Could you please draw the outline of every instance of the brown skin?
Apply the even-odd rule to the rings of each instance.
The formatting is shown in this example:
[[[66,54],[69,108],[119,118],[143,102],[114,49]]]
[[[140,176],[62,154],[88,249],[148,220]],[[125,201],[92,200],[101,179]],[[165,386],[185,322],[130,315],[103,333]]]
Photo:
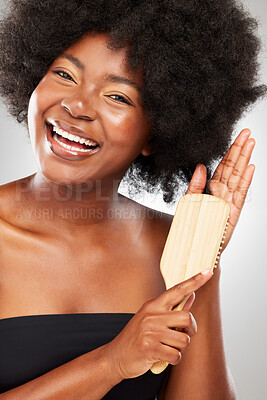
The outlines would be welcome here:
[[[142,76],[125,71],[124,67],[126,50],[114,51],[107,49],[105,42],[108,36],[99,34],[95,36],[91,34],[86,36],[68,49],[64,54],[69,54],[78,59],[85,66],[83,71],[66,58],[60,57],[55,60],[33,93],[30,100],[28,121],[31,139],[36,159],[40,170],[45,177],[57,183],[76,185],[90,181],[94,186],[97,181],[101,181],[102,194],[112,198],[111,186],[116,178],[121,180],[132,161],[141,153],[147,155],[149,148],[147,144],[150,133],[148,120],[144,113],[140,94],[135,87],[120,83],[111,82],[106,79],[107,73],[122,76],[132,80],[140,87]],[[52,120],[64,121],[71,125],[75,125],[84,131],[101,145],[101,151],[93,156],[80,161],[70,162],[55,155],[51,152],[45,142],[45,122]],[[96,198],[94,190],[83,196],[83,201],[87,204]],[[60,76],[54,71],[65,71],[71,76],[72,80]],[[44,178],[39,174],[36,183],[43,182]],[[124,101],[114,96],[124,96]],[[127,104],[125,100],[131,103]]]
[[[24,179],[1,186],[1,265],[0,318],[28,315],[89,312],[128,312],[136,314],[117,337],[111,342],[3,395],[3,399],[27,398],[38,399],[85,399],[90,391],[91,400],[102,398],[111,388],[123,379],[137,376],[147,371],[155,360],[163,359],[173,365],[169,367],[170,374],[162,388],[159,400],[169,400],[194,398],[198,400],[221,399],[234,399],[234,393],[227,371],[223,346],[219,304],[219,268],[212,280],[198,291],[196,301],[192,295],[184,311],[175,313],[169,310],[187,295],[202,286],[211,276],[190,280],[180,288],[167,291],[159,267],[159,262],[173,216],[162,213],[156,213],[116,193],[119,183],[128,167],[138,154],[148,155],[152,151],[149,145],[149,123],[143,109],[137,89],[126,84],[106,82],[106,73],[121,75],[141,85],[142,77],[124,68],[125,50],[114,52],[105,47],[105,34],[87,35],[68,49],[67,53],[79,59],[86,66],[82,71],[67,59],[60,57],[55,61],[32,95],[29,108],[29,129],[35,155],[39,168],[38,172]],[[210,186],[212,193],[227,200],[231,206],[230,224],[236,225],[255,167],[247,167],[254,144],[241,133],[216,171]],[[55,118],[78,127],[103,146],[98,153],[82,160],[71,161],[58,156],[50,150],[45,138],[45,122]],[[203,165],[196,169],[187,192],[202,193],[206,183],[206,171]],[[54,73],[55,69],[67,72],[75,81],[70,81]],[[130,105],[115,99],[113,95],[122,95],[130,100]],[[199,332],[188,347],[190,337],[195,335],[198,318],[200,322]],[[168,329],[169,325],[182,328],[180,332]],[[229,242],[233,229],[229,229],[225,243]],[[180,363],[181,355],[186,348],[186,359]],[[235,178],[235,187],[229,185],[239,173],[239,180]],[[88,218],[84,218],[82,212],[88,212]],[[237,194],[243,191],[243,197]],[[189,311],[190,307],[196,319]]]
[[[1,296],[1,318],[29,314],[84,312],[136,312],[146,300],[161,293],[165,287],[159,272],[155,266],[161,250],[160,245],[158,254],[152,255],[154,248],[151,239],[151,223],[146,222],[146,209],[120,195],[114,195],[125,172],[140,152],[147,154],[149,136],[148,123],[144,113],[138,92],[133,86],[109,82],[104,79],[107,74],[114,74],[126,77],[140,84],[140,76],[127,73],[123,66],[125,51],[114,52],[105,47],[106,35],[88,35],[68,49],[67,53],[79,59],[85,66],[83,71],[63,56],[56,59],[31,96],[28,119],[30,135],[36,160],[39,166],[38,172],[22,181],[15,182],[3,187],[2,200],[6,196],[12,201],[4,205],[4,219],[21,230],[14,241],[16,229],[6,233],[10,246],[4,247],[2,259],[5,283]],[[101,151],[80,161],[66,160],[54,154],[47,144],[45,122],[51,119],[64,121],[81,129],[101,144]],[[54,73],[55,70],[62,70],[70,75],[75,82],[66,79]],[[114,99],[115,94],[127,97],[133,105]],[[142,216],[127,219],[127,212],[138,213],[141,208]],[[139,280],[141,269],[145,264],[148,272],[143,280]],[[25,273],[31,280],[22,279]],[[132,281],[138,281],[137,286],[131,285]],[[90,217],[85,219],[86,211]],[[20,284],[20,292],[16,291]]]
[[[184,355],[183,360],[178,366],[172,367],[168,378],[167,386],[163,386],[159,396],[159,400],[185,400],[189,399],[204,400],[235,400],[236,398],[233,379],[225,358],[220,308],[220,296],[219,289],[221,270],[220,264],[214,271],[214,277],[204,286],[198,290],[195,302],[190,310],[198,322],[198,331]],[[227,201],[230,207],[229,224],[226,233],[222,251],[224,251],[231,238],[244,204],[255,170],[255,165],[249,163],[256,140],[249,138],[251,131],[245,128],[237,137],[217,167],[209,184],[210,193]],[[206,183],[206,169],[204,165],[199,165],[196,169],[186,193],[203,193]]]

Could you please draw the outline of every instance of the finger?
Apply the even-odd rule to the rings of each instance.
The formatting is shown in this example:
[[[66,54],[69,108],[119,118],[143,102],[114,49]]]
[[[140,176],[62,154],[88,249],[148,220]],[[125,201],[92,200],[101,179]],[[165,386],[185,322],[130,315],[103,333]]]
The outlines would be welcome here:
[[[248,190],[250,186],[255,170],[255,166],[254,164],[250,164],[246,169],[243,175],[240,180],[239,184],[236,191],[235,192],[233,198],[233,203],[240,213],[247,195]]]
[[[240,157],[242,158],[244,154],[243,148],[247,145],[248,139],[251,133],[250,131],[245,131],[245,133],[237,138],[231,147],[229,152],[227,158],[223,164],[223,168],[221,176],[221,179],[220,179],[222,183],[228,185],[231,180],[231,176],[236,174],[236,166],[240,159]]]
[[[241,131],[241,132],[235,140],[231,147],[228,150],[219,164],[215,171],[213,175],[212,180],[220,181],[225,184],[226,184],[231,174],[235,164],[238,158],[242,148],[246,142],[251,133],[250,129],[245,129]]]
[[[238,159],[232,171],[230,178],[229,177],[228,188],[229,192],[234,192],[237,188],[241,178],[243,175],[247,167],[251,157],[251,155],[255,145],[255,140],[252,138],[247,141],[242,149]]]
[[[163,361],[167,362],[172,365],[175,365],[179,363],[182,357],[182,355],[180,351],[170,346],[160,343],[160,344],[157,350],[157,357],[159,358],[154,361]]]
[[[204,189],[205,189],[207,177],[207,173],[206,168],[204,164],[198,164],[195,170],[191,180],[187,191],[186,194],[197,193],[203,193]]]
[[[210,269],[203,274],[203,272],[194,276],[191,278],[174,286],[167,290],[157,297],[154,306],[157,307],[157,310],[161,309],[163,311],[170,311],[175,306],[181,302],[185,297],[193,292],[206,283],[210,279],[214,272]]]
[[[148,316],[149,320],[150,326],[157,326],[155,327],[162,326],[161,330],[156,329],[155,332],[158,331],[159,334],[164,334],[161,332],[165,332],[170,329],[175,330],[182,330],[190,336],[196,335],[197,329],[197,324],[195,319],[193,315],[188,311],[181,310],[179,311],[170,311],[159,314],[160,313],[150,315]]]
[[[166,329],[166,330],[163,335],[161,333],[161,343],[170,346],[179,350],[180,351],[184,351],[190,343],[190,336],[185,333],[176,331],[171,329]]]
[[[182,328],[184,332],[186,332],[189,336],[193,336],[196,334],[197,330],[197,325],[196,321],[194,317],[191,312],[181,310],[181,311],[170,311],[166,317],[168,322],[168,327],[173,329],[177,329],[181,330]]]

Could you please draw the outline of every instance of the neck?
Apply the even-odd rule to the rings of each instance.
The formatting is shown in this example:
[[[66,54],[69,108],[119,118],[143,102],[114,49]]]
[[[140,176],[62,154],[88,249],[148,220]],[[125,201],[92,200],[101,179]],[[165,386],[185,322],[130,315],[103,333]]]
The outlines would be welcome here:
[[[118,193],[118,189],[121,179],[108,180],[108,182],[98,181],[93,184],[85,182],[80,184],[63,185],[48,179],[39,171],[31,176],[27,187],[22,194],[25,201],[33,207],[32,211],[37,213],[42,221],[48,219],[54,223],[65,227],[68,225],[73,226],[85,226],[102,222],[107,222],[108,219],[112,218],[112,213],[120,207],[121,203],[127,202],[127,198]]]

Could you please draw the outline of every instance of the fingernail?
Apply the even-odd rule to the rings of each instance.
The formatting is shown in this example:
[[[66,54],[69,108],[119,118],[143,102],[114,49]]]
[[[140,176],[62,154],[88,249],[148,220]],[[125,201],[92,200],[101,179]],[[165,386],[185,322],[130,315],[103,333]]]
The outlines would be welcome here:
[[[251,135],[251,131],[246,131],[244,134],[245,137],[247,138]]]
[[[206,275],[210,273],[211,271],[213,275],[213,271],[209,268],[201,272],[202,275]]]
[[[197,164],[195,171],[196,178],[202,177],[202,174],[203,164]]]

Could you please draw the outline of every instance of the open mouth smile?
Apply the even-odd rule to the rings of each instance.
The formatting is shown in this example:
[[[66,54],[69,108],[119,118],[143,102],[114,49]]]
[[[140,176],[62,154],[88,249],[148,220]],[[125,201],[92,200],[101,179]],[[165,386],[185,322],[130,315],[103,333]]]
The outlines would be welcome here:
[[[51,124],[46,123],[47,131],[47,137],[49,144],[50,149],[57,155],[68,159],[75,160],[79,160],[94,154],[100,150],[99,144],[94,141],[90,139],[86,139],[76,134],[72,134],[67,132],[62,129]]]

